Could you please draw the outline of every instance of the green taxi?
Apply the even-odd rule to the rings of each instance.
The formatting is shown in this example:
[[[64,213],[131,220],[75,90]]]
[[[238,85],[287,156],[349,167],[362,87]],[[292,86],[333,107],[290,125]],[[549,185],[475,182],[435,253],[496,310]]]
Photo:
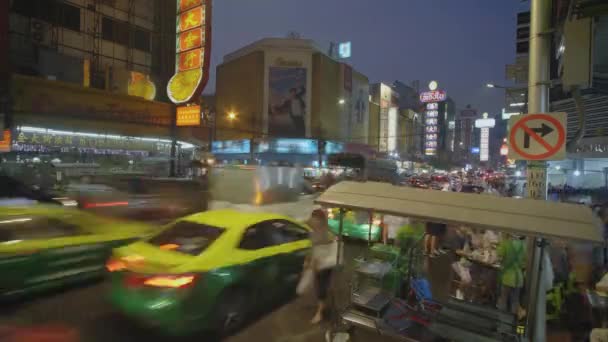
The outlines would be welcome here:
[[[64,286],[85,280],[101,277],[105,274],[104,265],[113,248],[132,242],[153,232],[149,226],[140,224],[104,218],[74,209],[51,205],[30,204],[15,206],[0,206],[0,280],[0,300],[9,300],[26,295]]]
[[[252,311],[265,307],[281,296],[294,291],[300,276],[305,258],[311,246],[309,238],[310,228],[282,215],[263,213],[248,213],[231,210],[214,210],[187,216],[168,225],[153,237],[116,249],[106,267],[113,273],[110,300],[119,312],[146,326],[150,326],[169,335],[186,335],[201,331],[229,333],[239,328]]]

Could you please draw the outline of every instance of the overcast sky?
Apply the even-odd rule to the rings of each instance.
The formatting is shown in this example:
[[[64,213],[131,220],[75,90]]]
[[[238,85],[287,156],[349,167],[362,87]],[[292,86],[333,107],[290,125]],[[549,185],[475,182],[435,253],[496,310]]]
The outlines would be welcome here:
[[[213,93],[215,89],[215,66],[221,62],[224,55],[263,37],[285,37],[289,31],[296,31],[304,38],[312,39],[325,48],[329,47],[329,41],[352,41],[353,57],[348,61],[354,68],[368,76],[371,82],[400,80],[406,83],[419,79],[424,86],[434,79],[456,102],[457,108],[464,108],[467,103],[479,110],[499,114],[504,102],[504,92],[498,89],[486,89],[485,84],[489,82],[504,83],[505,64],[514,63],[516,13],[526,7],[520,0],[220,0],[214,2],[212,62],[211,79],[204,93]]]

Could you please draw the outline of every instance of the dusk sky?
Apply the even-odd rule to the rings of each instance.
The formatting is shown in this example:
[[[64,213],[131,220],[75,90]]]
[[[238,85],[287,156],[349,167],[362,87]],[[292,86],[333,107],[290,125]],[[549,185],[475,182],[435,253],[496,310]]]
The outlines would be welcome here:
[[[297,31],[303,38],[312,39],[325,49],[329,48],[329,41],[352,41],[353,56],[348,62],[356,69],[369,77],[371,83],[382,81],[391,83],[397,79],[409,84],[414,80],[420,80],[423,87],[433,78],[456,102],[457,109],[463,108],[469,103],[478,110],[498,114],[504,103],[504,92],[499,89],[489,89],[484,86],[487,82],[505,83],[505,64],[514,63],[516,13],[526,7],[520,0],[301,0],[214,0],[212,63],[211,78],[205,93],[213,93],[215,89],[215,66],[221,62],[224,55],[261,38],[270,37],[285,37],[289,31]]]

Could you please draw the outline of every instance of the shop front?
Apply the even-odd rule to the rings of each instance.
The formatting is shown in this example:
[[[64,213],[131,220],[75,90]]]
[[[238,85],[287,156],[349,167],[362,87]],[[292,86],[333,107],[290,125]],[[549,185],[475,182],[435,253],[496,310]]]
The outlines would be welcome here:
[[[278,138],[274,139],[254,140],[253,142],[249,139],[214,141],[212,147],[212,152],[215,156],[217,161],[224,164],[239,164],[278,165],[299,165],[305,168],[318,168],[326,165],[328,155],[342,152],[345,148],[345,144],[340,142],[320,140],[316,139]],[[318,165],[321,161],[322,165]]]
[[[72,84],[13,74],[11,93],[12,102],[11,128],[5,132],[0,157],[2,172],[19,175],[26,169],[72,165],[72,175],[80,169],[84,173],[137,173],[150,176],[167,176],[171,151],[171,125],[172,106],[166,103],[150,101],[135,97],[111,93],[95,89],[85,88]],[[196,146],[190,142],[178,141],[177,147],[178,165],[188,165]]]

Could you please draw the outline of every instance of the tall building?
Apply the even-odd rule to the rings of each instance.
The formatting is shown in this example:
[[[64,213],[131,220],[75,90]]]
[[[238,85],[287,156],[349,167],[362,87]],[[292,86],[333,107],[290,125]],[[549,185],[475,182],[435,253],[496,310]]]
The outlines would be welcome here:
[[[328,55],[311,40],[296,38],[264,38],[224,56],[223,61],[217,68],[216,95],[216,154],[227,155],[226,159],[250,159],[252,153],[262,162],[279,159],[307,164],[317,160],[317,151],[328,153],[346,149],[343,144],[367,144],[369,128],[369,83],[367,77],[346,63]],[[236,151],[247,153],[226,153],[228,145],[245,140],[254,140],[253,146],[244,146]]]
[[[405,136],[400,134],[400,139],[404,142],[399,152],[407,154],[409,158],[419,157],[424,154],[423,146],[424,140],[424,107],[420,101],[419,96],[418,82],[414,81],[411,86],[399,81],[395,81],[392,86],[393,90],[399,94],[398,103],[400,114],[400,122],[405,126],[404,131]]]
[[[8,87],[0,87],[0,97],[10,98],[5,119],[3,158],[8,161],[23,161],[44,158],[70,163],[96,163],[116,169],[137,169],[148,158],[169,160],[173,106],[165,102],[167,81],[174,71],[175,41],[175,3],[171,1],[125,0],[11,0],[9,8],[2,8],[0,15],[9,23],[8,32],[1,32],[8,37],[1,49],[7,61],[3,81],[8,83]],[[183,152],[194,145],[181,140],[177,147]],[[178,131],[184,138],[192,138],[189,131]]]
[[[399,133],[399,93],[395,91],[389,84],[383,83],[375,83],[370,86],[371,101],[379,105],[378,118],[372,118],[378,122],[373,126],[377,127],[377,131],[370,132],[370,137],[375,137],[377,140],[378,151],[384,153],[393,152],[397,152]]]
[[[527,107],[527,91],[529,56],[530,22],[530,11],[524,11],[517,14],[517,23],[515,41],[515,46],[516,58],[514,63],[506,66],[506,78],[512,82],[514,86],[505,89],[505,104],[506,112],[511,113],[515,113],[524,112]]]

